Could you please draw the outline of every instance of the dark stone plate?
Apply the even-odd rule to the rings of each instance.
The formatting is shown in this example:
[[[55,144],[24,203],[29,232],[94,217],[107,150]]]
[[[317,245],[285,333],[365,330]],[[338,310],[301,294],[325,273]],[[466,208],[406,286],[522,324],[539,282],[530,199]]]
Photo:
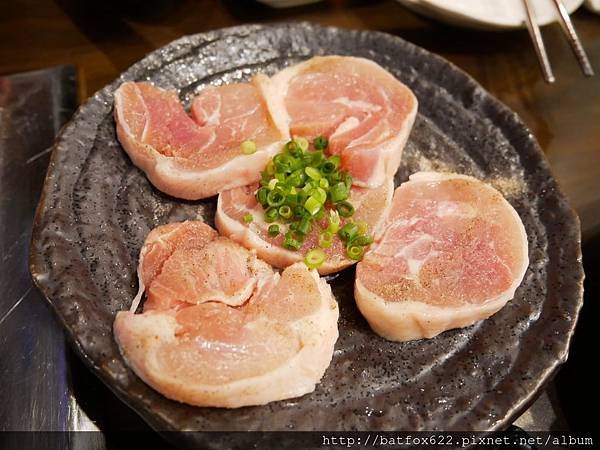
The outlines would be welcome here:
[[[153,427],[160,430],[488,430],[505,428],[534,398],[565,358],[583,297],[579,221],[559,189],[533,136],[512,112],[484,91],[476,82],[448,62],[398,38],[382,33],[341,30],[302,23],[270,26],[244,26],[185,37],[148,55],[81,107],[56,142],[35,223],[30,267],[35,281],[57,313],[75,349],[92,371]],[[234,410],[189,407],[166,399],[137,378],[121,358],[111,331],[116,311],[128,309],[137,287],[136,270],[138,252],[147,233],[158,224],[200,217],[212,224],[216,201],[182,202],[156,191],[123,151],[116,138],[112,110],[114,90],[125,80],[149,80],[164,88],[177,88],[184,102],[205,86],[247,79],[258,70],[270,73],[316,54],[360,55],[376,61],[413,89],[420,101],[419,114],[396,179],[397,184],[407,179],[409,174],[422,169],[450,170],[481,177],[499,188],[519,212],[529,235],[531,265],[514,299],[492,318],[465,329],[446,332],[433,339],[399,344],[385,341],[372,332],[353,304],[354,270],[346,270],[330,280],[341,310],[340,333],[332,363],[315,392],[297,399]]]

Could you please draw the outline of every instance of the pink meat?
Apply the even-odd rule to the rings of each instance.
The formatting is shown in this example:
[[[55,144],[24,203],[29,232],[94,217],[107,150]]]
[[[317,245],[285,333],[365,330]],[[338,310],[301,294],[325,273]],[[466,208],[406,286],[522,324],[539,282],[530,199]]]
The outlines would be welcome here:
[[[134,314],[138,304],[135,300],[130,311],[122,311],[117,314],[114,325],[114,333],[122,354],[134,372],[155,389],[171,399],[199,406],[235,407],[265,404],[272,401],[295,397],[313,391],[331,360],[337,332],[338,308],[327,283],[302,264],[293,265],[279,274],[252,253],[225,238],[217,237],[215,231],[200,221],[160,226],[149,234],[140,254],[140,282],[148,296],[141,314]]]
[[[222,192],[219,196],[215,221],[219,232],[249,249],[255,250],[260,258],[276,267],[284,268],[296,262],[302,261],[306,253],[312,249],[319,248],[319,235],[321,230],[321,226],[313,226],[313,230],[305,239],[301,247],[297,252],[283,248],[284,232],[286,225],[280,224],[281,233],[275,237],[269,236],[268,231],[269,224],[264,221],[264,211],[261,205],[255,200],[255,193],[258,188],[258,184],[251,185]],[[393,188],[393,181],[389,178],[385,184],[373,189],[352,187],[350,201],[356,210],[352,218],[356,221],[361,221],[367,224],[370,233],[376,233],[384,219],[392,198]],[[339,237],[335,236],[331,247],[323,249],[327,256],[325,263],[319,267],[318,272],[323,275],[337,272],[357,262],[347,258],[345,246]],[[243,217],[250,213],[253,217],[252,223],[246,223]],[[342,218],[341,227],[346,223],[347,219]],[[326,226],[327,222],[320,224]]]
[[[281,141],[287,139],[287,130],[281,132],[274,124],[261,92],[261,87],[270,84],[267,78],[259,82],[206,88],[193,102],[191,118],[184,110],[175,91],[164,91],[148,83],[124,82],[115,93],[115,116],[118,138],[133,162],[145,172],[152,183],[159,189],[173,196],[186,199],[199,199],[214,195],[222,190],[251,183],[259,179],[259,173],[271,157],[280,150]],[[249,156],[241,153],[240,145],[244,140],[253,140],[257,145],[257,152]]]
[[[333,56],[313,58],[300,64],[284,69],[272,78],[271,88],[265,90],[270,105],[274,115],[281,125],[289,127],[291,134],[312,138],[323,134],[330,139],[329,153],[342,155],[342,168],[352,173],[355,184],[365,187],[377,187],[394,175],[398,168],[402,152],[416,116],[417,100],[409,89],[388,72],[374,62],[362,58]]]
[[[448,329],[466,326],[494,314],[512,298],[525,273],[528,263],[528,243],[524,228],[517,213],[498,191],[474,178],[460,175],[421,172],[411,176],[409,181],[396,190],[390,212],[383,226],[383,235],[357,266],[355,289],[357,305],[374,330],[387,339],[401,341],[433,336]]]

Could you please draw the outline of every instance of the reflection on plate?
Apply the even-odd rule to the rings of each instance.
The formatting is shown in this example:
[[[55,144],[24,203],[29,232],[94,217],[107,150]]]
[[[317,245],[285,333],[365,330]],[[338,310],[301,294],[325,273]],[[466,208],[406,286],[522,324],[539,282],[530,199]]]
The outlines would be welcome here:
[[[445,430],[483,430],[503,428],[529,404],[567,355],[568,346],[582,301],[582,276],[578,221],[552,177],[538,144],[517,117],[460,70],[440,58],[398,38],[383,33],[342,30],[303,23],[236,27],[183,38],[150,54],[82,106],[57,140],[36,219],[32,245],[31,268],[34,280],[56,312],[76,350],[90,369],[152,426],[161,430]],[[153,189],[142,172],[134,167],[116,139],[112,111],[114,90],[125,80],[149,80],[164,88],[178,88],[184,102],[209,83],[244,81],[259,70],[271,74],[284,67],[317,54],[355,55],[372,59],[408,85],[419,99],[419,113],[395,181],[396,185],[418,170],[451,171],[473,175],[497,187],[518,211],[526,228],[530,246],[530,267],[514,299],[492,318],[468,328],[446,332],[433,339],[400,343],[388,342],[374,334],[356,308],[353,296],[354,271],[349,269],[329,279],[340,307],[339,337],[332,362],[316,391],[297,399],[233,410],[190,407],[167,399],[143,383],[125,364],[113,339],[112,325],[116,311],[128,309],[137,289],[136,272],[138,253],[147,233],[158,224],[202,217],[212,226],[216,203],[215,198],[194,202],[176,200]],[[215,435],[189,434],[180,436],[192,445],[216,448]]]
[[[523,0],[400,0],[396,0],[417,13],[454,25],[481,28],[499,29],[512,28],[525,28],[525,12]],[[556,21],[559,17],[552,0],[530,0],[532,4],[538,24],[545,25]],[[562,0],[569,13],[574,11],[582,4],[584,0]]]

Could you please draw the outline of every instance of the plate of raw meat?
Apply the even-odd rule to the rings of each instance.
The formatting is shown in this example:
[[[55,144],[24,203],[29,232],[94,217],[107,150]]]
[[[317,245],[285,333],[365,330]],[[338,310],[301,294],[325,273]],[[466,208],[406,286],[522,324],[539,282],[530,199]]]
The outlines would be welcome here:
[[[529,405],[565,359],[583,297],[579,221],[552,176],[537,142],[518,117],[452,64],[396,37],[378,32],[344,30],[301,23],[266,26],[248,25],[184,37],[148,55],[84,103],[57,139],[36,217],[31,254],[32,277],[57,314],[76,352],[95,374],[154,428],[161,431],[336,430],[498,430],[506,426]],[[333,231],[348,241],[347,254],[330,242],[304,260],[329,258],[318,270],[309,270],[292,250],[303,251],[302,243],[261,221],[261,205],[276,205],[274,214],[289,217],[293,212],[275,192],[280,181],[259,175],[272,158],[277,165],[306,163],[301,148],[308,141],[300,139],[283,161],[276,154],[292,135],[328,135],[331,153],[318,175],[307,165],[306,174],[318,184],[301,200],[309,212],[344,216]],[[293,232],[305,231],[307,242],[323,244],[328,233],[310,234],[315,225],[299,219]],[[373,228],[373,236],[359,236],[368,252],[349,242],[363,223]],[[339,199],[335,211],[326,211],[325,199]],[[344,189],[344,174],[335,168],[339,163],[352,176]],[[357,88],[352,79],[362,74],[370,81]],[[202,362],[190,339],[202,343]],[[203,441],[203,434],[190,434],[186,439]],[[144,314],[137,308],[145,291]],[[346,219],[349,207],[359,220]],[[250,138],[240,145],[219,145]],[[191,278],[204,284],[190,288]],[[327,145],[315,138],[315,149]],[[194,297],[192,306],[179,300]],[[401,158],[392,149],[404,147]]]

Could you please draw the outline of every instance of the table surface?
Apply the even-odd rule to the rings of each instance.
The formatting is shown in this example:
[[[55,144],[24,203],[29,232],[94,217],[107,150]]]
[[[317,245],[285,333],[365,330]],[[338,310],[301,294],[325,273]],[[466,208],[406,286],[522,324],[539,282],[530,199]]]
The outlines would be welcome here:
[[[106,0],[99,2],[72,0],[14,0],[4,5],[0,21],[0,75],[37,69],[62,64],[74,64],[77,69],[80,100],[84,100],[149,52],[181,36],[243,23],[291,20],[307,20],[322,24],[351,28],[379,30],[394,34],[441,55],[469,73],[487,89],[517,112],[531,129],[547,155],[556,176],[581,218],[584,239],[591,239],[600,229],[600,189],[596,189],[596,180],[600,178],[600,101],[600,75],[589,79],[583,77],[557,24],[544,27],[543,33],[558,82],[549,86],[542,81],[527,32],[523,30],[496,32],[476,31],[449,27],[414,15],[393,1],[329,1],[310,6],[283,10],[273,10],[251,1],[181,0]],[[600,17],[581,9],[572,16],[594,66],[600,73]],[[547,413],[548,408],[534,406],[522,422]]]

